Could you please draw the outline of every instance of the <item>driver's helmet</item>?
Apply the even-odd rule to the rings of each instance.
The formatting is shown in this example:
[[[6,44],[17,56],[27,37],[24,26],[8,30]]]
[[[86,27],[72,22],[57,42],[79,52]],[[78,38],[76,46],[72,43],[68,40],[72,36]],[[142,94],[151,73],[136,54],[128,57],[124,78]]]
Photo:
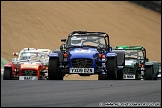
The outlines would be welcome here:
[[[144,57],[143,56],[139,56],[138,59],[141,60],[142,59],[143,61]]]
[[[144,57],[143,56],[139,56],[138,59],[140,63],[143,63],[144,61]]]
[[[82,38],[72,37],[71,40],[71,45],[78,46],[82,46]]]

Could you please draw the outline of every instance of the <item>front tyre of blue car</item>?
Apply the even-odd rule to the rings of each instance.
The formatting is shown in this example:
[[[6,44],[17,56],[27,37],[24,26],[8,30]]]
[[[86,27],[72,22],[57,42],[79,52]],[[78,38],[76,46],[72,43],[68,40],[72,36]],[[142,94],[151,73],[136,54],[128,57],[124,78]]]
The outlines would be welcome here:
[[[116,68],[117,64],[116,57],[111,57],[113,58],[108,58],[107,61],[106,65],[107,71],[107,79],[110,80],[116,80],[117,78],[117,69]]]
[[[59,59],[57,58],[51,58],[49,59],[48,72],[48,80],[63,80],[63,77],[61,77],[58,71],[58,67]]]

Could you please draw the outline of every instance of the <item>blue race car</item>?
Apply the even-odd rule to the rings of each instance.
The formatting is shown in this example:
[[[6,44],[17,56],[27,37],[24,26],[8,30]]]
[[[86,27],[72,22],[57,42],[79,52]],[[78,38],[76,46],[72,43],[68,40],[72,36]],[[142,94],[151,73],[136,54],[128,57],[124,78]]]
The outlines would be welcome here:
[[[98,74],[98,79],[101,80],[108,80],[108,79],[112,80],[121,79],[123,78],[122,69],[124,68],[125,64],[125,51],[121,50],[112,50],[112,47],[110,47],[109,37],[107,33],[103,32],[96,32],[78,31],[74,31],[68,35],[68,39],[61,39],[61,42],[65,42],[65,44],[62,44],[59,49],[54,50],[49,56],[48,75],[49,80],[63,80],[64,75],[67,74],[78,74],[81,76],[89,76],[94,74]]]

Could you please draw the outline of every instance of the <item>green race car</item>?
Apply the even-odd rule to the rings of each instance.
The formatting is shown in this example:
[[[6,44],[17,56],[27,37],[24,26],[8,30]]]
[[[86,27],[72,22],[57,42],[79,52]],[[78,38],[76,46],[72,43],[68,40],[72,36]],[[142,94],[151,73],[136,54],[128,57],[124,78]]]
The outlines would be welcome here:
[[[159,71],[159,66],[158,61],[149,61],[149,60],[146,56],[146,49],[144,47],[140,46],[115,46],[113,50],[125,50],[125,66],[122,72],[123,76],[123,79],[136,79],[153,80],[157,80]]]

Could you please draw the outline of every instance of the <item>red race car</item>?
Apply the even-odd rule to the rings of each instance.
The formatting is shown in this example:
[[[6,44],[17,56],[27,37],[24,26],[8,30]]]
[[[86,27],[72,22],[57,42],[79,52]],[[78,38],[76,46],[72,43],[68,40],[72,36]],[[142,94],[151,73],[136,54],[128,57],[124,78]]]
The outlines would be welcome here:
[[[49,49],[41,49],[29,48],[25,48],[21,50],[19,54],[17,53],[13,53],[14,56],[18,56],[18,58],[13,58],[12,61],[5,65],[4,64],[4,69],[3,80],[11,80],[15,79],[20,80],[36,80],[47,79],[48,75],[47,73],[48,69],[49,55],[52,51]]]

